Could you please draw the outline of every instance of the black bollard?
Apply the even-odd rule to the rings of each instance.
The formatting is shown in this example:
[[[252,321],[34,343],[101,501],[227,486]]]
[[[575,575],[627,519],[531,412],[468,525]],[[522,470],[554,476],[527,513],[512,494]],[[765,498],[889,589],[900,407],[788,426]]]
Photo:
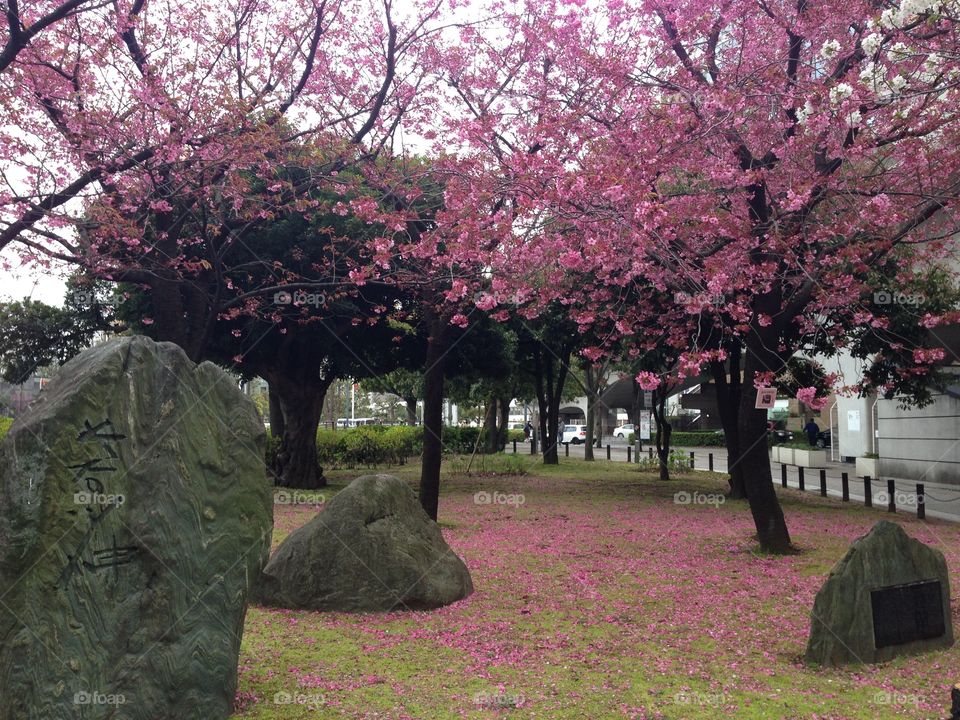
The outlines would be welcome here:
[[[800,491],[804,491],[805,489],[804,466],[798,466],[798,483]]]
[[[920,519],[925,519],[925,499],[924,484],[918,483],[916,486],[917,518]]]
[[[781,480],[783,489],[788,487],[788,469],[785,463],[781,465]]]
[[[821,468],[820,473],[820,495],[823,497],[827,497],[827,483],[826,470]]]
[[[513,440],[512,442],[513,448],[513,453],[516,454],[517,454],[517,440]]]
[[[632,446],[628,445],[627,448],[627,462],[630,463],[632,462]]]
[[[695,455],[694,451],[690,451],[689,455],[690,463],[690,469],[694,469],[695,467]]]
[[[842,501],[849,502],[849,478],[847,472],[843,472],[841,476],[842,490]]]
[[[708,467],[709,471],[713,472],[714,470],[714,458],[713,453],[708,453]]]
[[[888,512],[896,513],[896,502],[895,495],[896,491],[895,486],[895,481],[892,479],[888,479],[887,483],[888,499]]]
[[[866,507],[872,507],[872,498],[871,479],[869,475],[864,477],[864,493],[865,497],[864,501]]]
[[[606,459],[609,460],[611,459],[611,445],[607,443],[606,450]]]
[[[564,442],[565,454],[566,457],[569,457],[569,447],[570,443],[568,442]]]

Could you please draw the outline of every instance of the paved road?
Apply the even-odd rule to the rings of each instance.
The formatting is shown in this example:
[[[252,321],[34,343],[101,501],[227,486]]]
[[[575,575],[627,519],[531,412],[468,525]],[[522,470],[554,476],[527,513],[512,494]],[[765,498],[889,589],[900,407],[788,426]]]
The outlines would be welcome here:
[[[924,482],[926,516],[960,522],[960,486]],[[850,502],[864,503],[864,479],[855,475],[854,464],[828,461],[822,469],[826,471],[827,496],[842,499],[842,473],[848,473]],[[694,452],[694,467],[699,470],[708,470],[711,454],[715,473],[727,473],[727,451],[723,448],[677,447],[686,456]],[[898,512],[916,513],[916,480],[894,479],[894,491],[893,498]],[[605,460],[608,444],[611,461],[626,462],[628,449],[626,441],[606,436],[601,443],[603,447],[593,449],[596,460]],[[871,480],[872,503],[875,508],[887,509],[889,500],[887,478]],[[804,468],[804,483],[806,492],[820,493],[820,468]],[[799,467],[787,466],[787,488],[799,489]],[[775,483],[780,487],[782,483],[782,465],[777,462],[771,462],[771,471]],[[569,445],[569,457],[584,458],[583,445]],[[517,453],[529,453],[529,443],[518,443]],[[648,447],[645,443],[643,456],[648,456]],[[565,448],[560,447],[561,458],[566,453]],[[512,446],[508,443],[507,452],[512,452]]]

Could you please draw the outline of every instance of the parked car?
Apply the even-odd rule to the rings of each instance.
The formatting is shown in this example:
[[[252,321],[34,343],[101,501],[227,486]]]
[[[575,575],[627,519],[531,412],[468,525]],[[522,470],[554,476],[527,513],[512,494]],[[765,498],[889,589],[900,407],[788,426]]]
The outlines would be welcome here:
[[[560,443],[582,444],[586,442],[586,435],[587,425],[564,425]]]
[[[635,432],[635,425],[631,423],[629,424],[625,424],[614,429],[613,434],[614,438],[628,439],[629,435]]]
[[[816,448],[824,449],[832,447],[832,437],[831,430],[827,429],[819,432],[816,438],[815,442]]]
[[[794,437],[793,432],[787,430],[774,421],[769,421],[767,433],[769,439],[773,444],[784,443],[792,441]]]

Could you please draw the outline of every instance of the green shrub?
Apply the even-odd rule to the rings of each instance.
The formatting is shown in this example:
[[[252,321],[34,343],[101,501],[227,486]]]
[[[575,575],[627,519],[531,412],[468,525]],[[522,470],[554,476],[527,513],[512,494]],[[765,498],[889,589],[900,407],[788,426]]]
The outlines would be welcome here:
[[[689,457],[677,450],[672,450],[668,453],[667,460],[667,466],[669,471],[676,472],[682,472],[690,469]],[[644,457],[640,458],[639,467],[642,470],[659,470],[659,459],[655,453],[654,458]]]
[[[475,427],[458,427],[450,426],[443,428],[442,439],[444,453],[461,454],[472,454],[476,445],[482,429]]]
[[[340,451],[340,444],[343,437],[352,430],[336,430],[325,428],[320,428],[317,433],[317,454],[320,465],[325,467],[336,465],[338,460]]]
[[[525,441],[525,435],[523,429],[509,429],[507,433],[507,443],[515,441],[520,442]]]
[[[0,417],[0,440],[6,435],[10,428],[13,422],[13,418],[5,417]]]
[[[725,445],[723,432],[707,431],[690,431],[682,432],[673,432],[671,435],[671,446],[681,446],[692,447],[703,446],[722,447]]]

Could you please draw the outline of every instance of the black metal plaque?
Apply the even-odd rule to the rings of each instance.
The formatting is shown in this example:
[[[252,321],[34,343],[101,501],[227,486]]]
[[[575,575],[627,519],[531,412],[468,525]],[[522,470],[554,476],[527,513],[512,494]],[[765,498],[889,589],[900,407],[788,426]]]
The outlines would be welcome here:
[[[871,600],[875,645],[877,649],[884,647],[940,637],[945,633],[944,612],[942,598],[941,584],[939,580],[931,580],[881,588],[871,591]]]

